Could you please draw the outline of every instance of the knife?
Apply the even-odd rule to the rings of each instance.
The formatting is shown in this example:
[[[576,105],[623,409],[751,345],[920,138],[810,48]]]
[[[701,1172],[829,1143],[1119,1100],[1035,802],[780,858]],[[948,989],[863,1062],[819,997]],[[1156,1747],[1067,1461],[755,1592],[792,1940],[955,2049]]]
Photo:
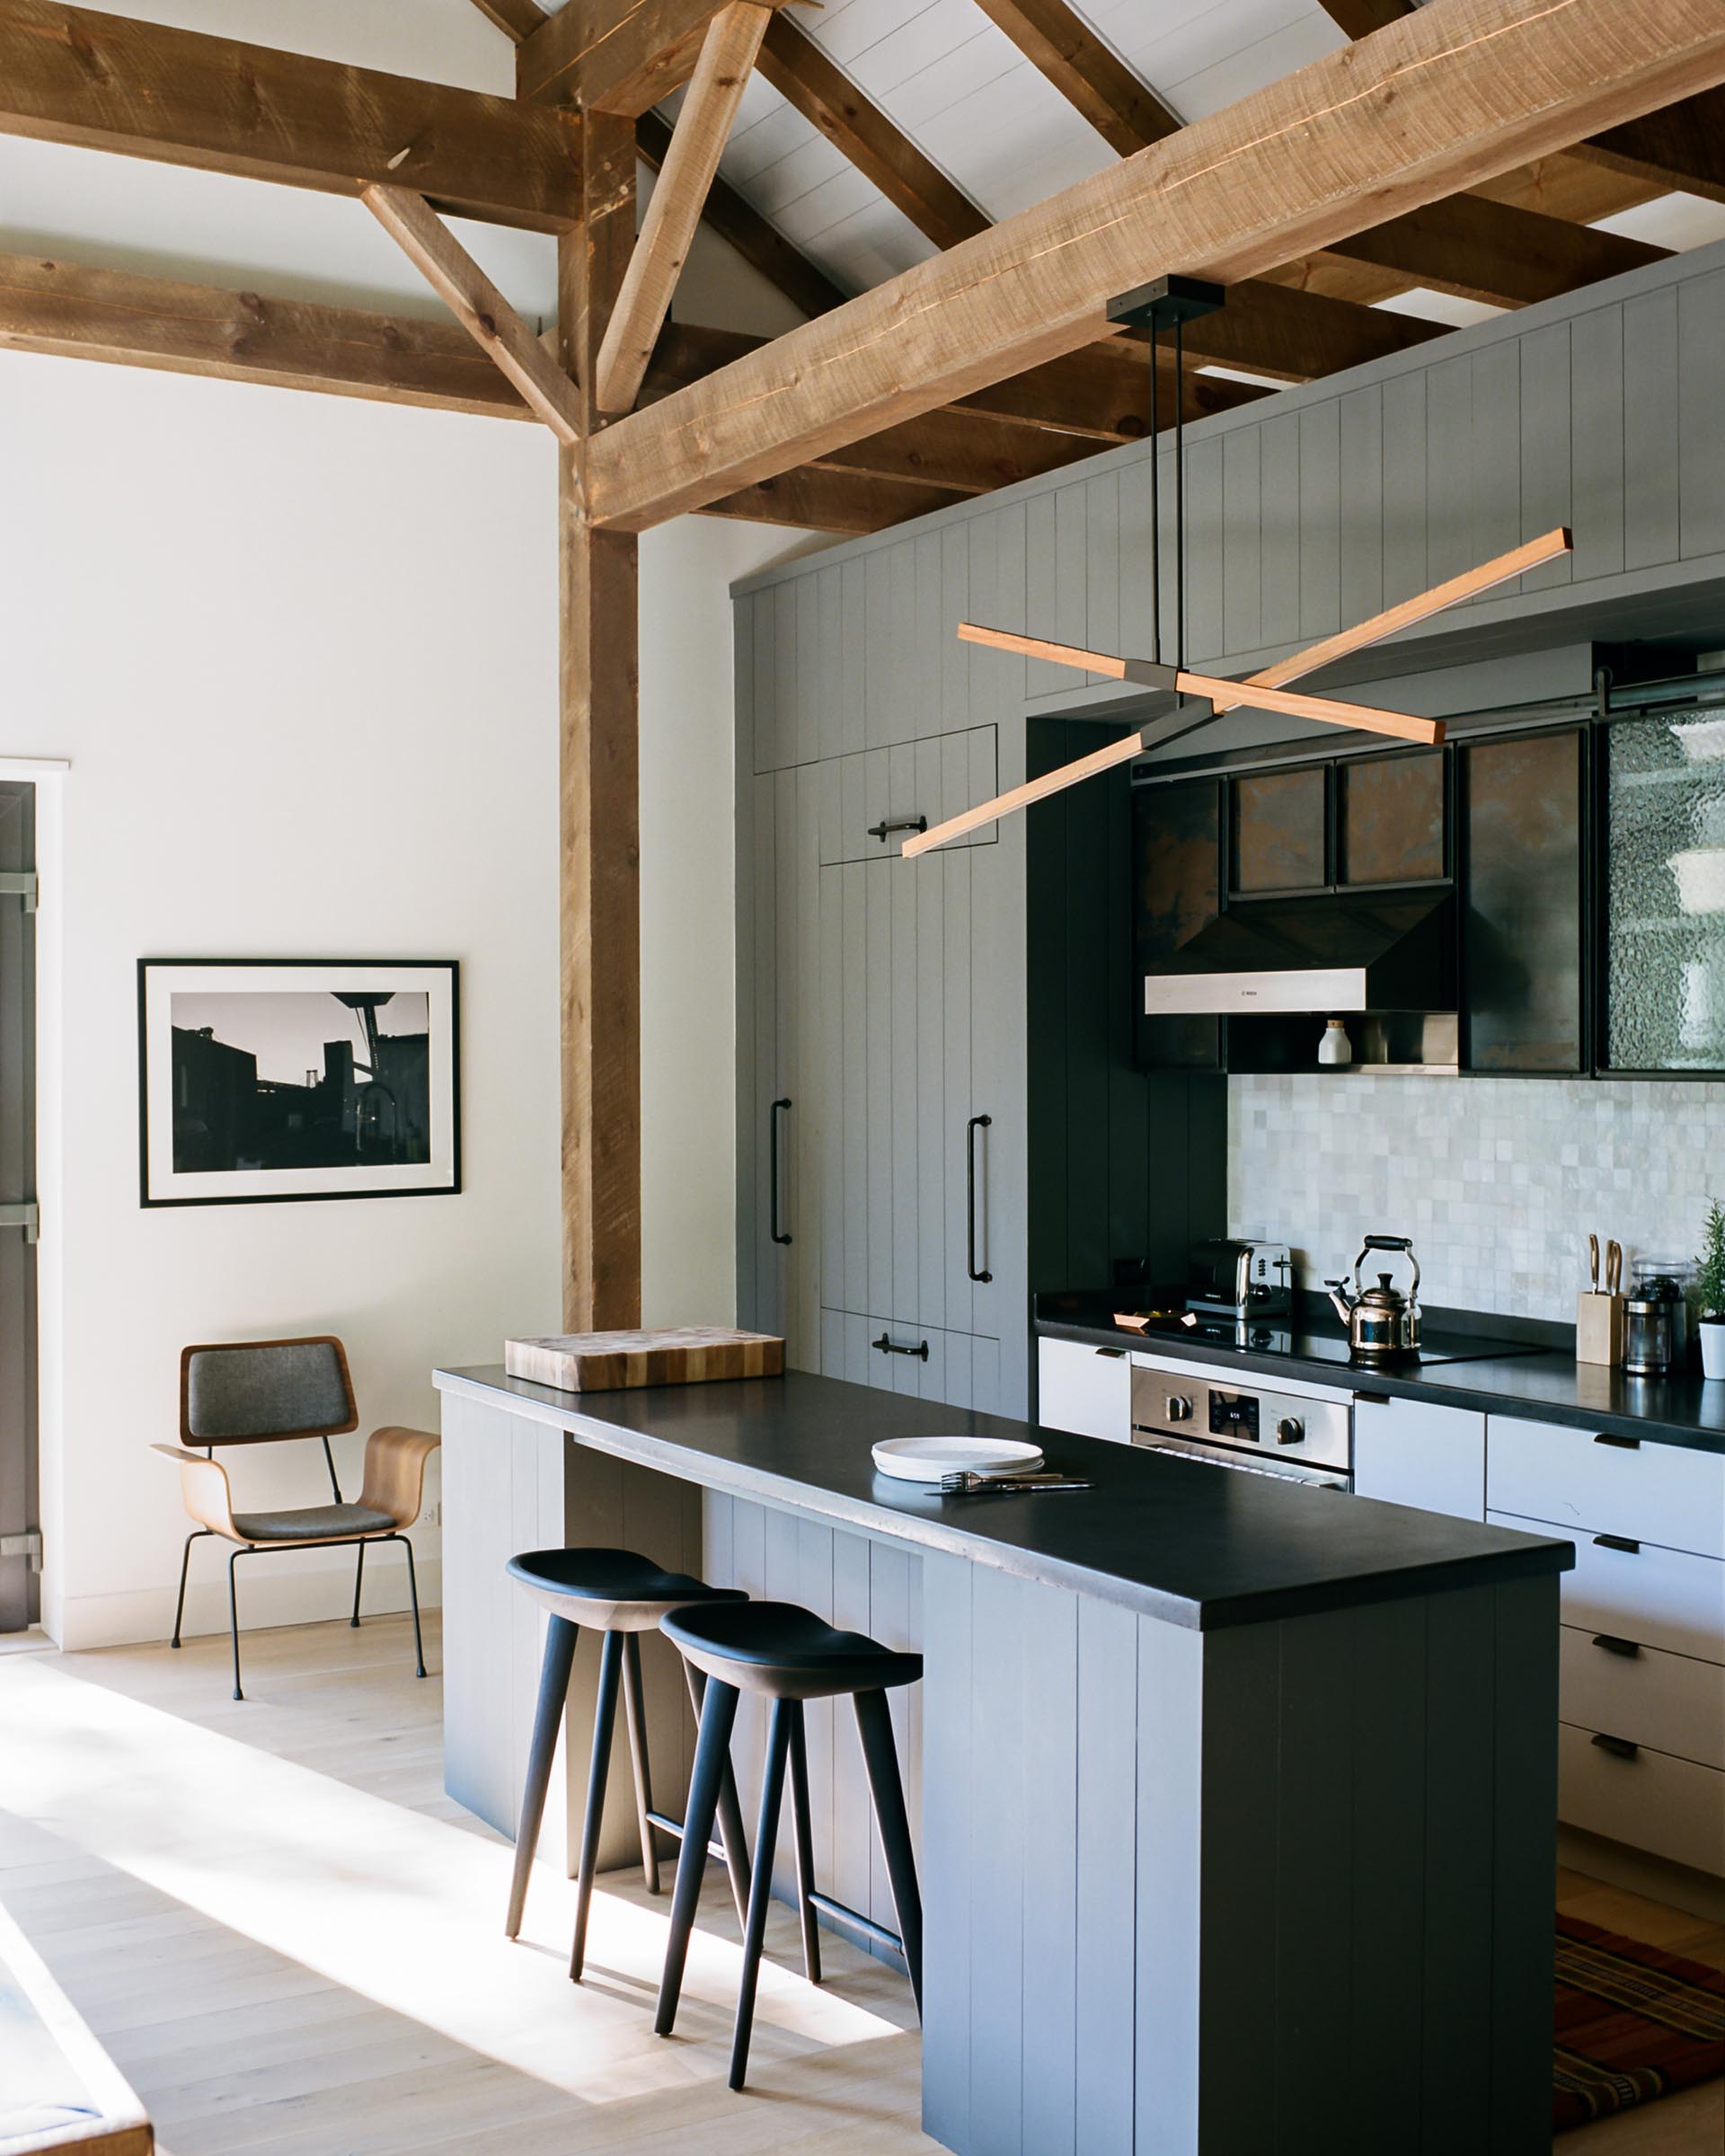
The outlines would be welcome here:
[[[1623,1252],[1621,1243],[1612,1238],[1606,1243],[1606,1293],[1614,1296],[1620,1292]]]
[[[1600,1285],[1600,1252],[1597,1233],[1589,1233],[1588,1239],[1590,1277],[1590,1292],[1597,1294]]]

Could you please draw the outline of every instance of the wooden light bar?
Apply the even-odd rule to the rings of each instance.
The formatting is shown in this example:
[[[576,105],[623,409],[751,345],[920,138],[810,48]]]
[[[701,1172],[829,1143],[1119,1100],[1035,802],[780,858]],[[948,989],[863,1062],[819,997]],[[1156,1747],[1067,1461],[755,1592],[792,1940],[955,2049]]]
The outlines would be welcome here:
[[[1444,722],[1331,699],[1289,694],[1279,685],[1377,641],[1570,551],[1573,540],[1568,528],[1558,527],[1237,682],[1181,671],[1140,660],[962,622],[957,628],[960,640],[1151,687],[1168,688],[1210,702],[1213,716],[1244,705],[1430,745],[1443,742]],[[1146,728],[903,841],[904,857],[919,855],[1143,753],[1153,728]]]

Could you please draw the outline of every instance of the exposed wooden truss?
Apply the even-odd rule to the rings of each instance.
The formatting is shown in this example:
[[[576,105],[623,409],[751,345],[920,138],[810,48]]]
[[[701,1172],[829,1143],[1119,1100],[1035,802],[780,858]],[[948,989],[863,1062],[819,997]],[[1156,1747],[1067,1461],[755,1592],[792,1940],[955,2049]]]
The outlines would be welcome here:
[[[1204,274],[1233,285],[1347,235],[1367,205],[1376,217],[1401,216],[1505,168],[1711,85],[1725,75],[1725,11],[1713,0],[1650,0],[1630,17],[1606,0],[1445,0],[1133,156],[854,301],[611,429],[592,446],[593,514],[636,528],[686,510],[1096,338],[1108,296],[1166,270]]]
[[[977,0],[982,10],[1120,155],[1127,155],[1178,129],[1181,123],[1160,99],[1063,0]]]
[[[579,216],[579,118],[511,101],[66,5],[60,0],[0,0],[0,131],[352,196],[372,182],[410,187],[442,208],[479,218],[553,233]]]
[[[372,185],[363,190],[362,200],[451,309],[464,327],[511,384],[534,414],[546,423],[565,446],[574,446],[580,439],[580,408],[575,386],[525,322],[422,197],[400,187]]]
[[[729,0],[710,22],[642,226],[631,256],[597,359],[596,402],[606,412],[627,411],[633,404],[689,250],[735,115],[769,22],[769,10],[752,0]]]

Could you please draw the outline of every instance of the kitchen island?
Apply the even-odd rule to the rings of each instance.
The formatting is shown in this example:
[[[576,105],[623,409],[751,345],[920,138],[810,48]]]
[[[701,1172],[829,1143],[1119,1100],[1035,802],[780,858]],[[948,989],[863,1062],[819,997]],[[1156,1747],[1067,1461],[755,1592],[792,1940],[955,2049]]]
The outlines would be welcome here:
[[[447,1782],[451,1795],[512,1833],[537,1671],[538,1620],[502,1572],[513,1551],[568,1542],[621,1544],[924,1653],[925,1681],[895,1705],[924,1901],[924,2118],[933,2138],[960,2152],[1215,2152],[1403,2149],[1412,2142],[1508,2152],[1549,2148],[1558,1591],[1569,1544],[1051,1433],[1049,1462],[1092,1480],[1091,1492],[951,1499],[877,1476],[869,1448],[880,1438],[951,1431],[1023,1436],[1024,1425],[799,1373],[779,1379],[576,1396],[475,1369],[438,1373],[444,1409]],[[892,1921],[849,1719],[828,1711],[809,1724],[818,1886],[886,1923]],[[680,1686],[663,1660],[649,1668],[650,1745],[662,1803],[677,1809],[690,1744]],[[579,1806],[595,1657],[578,1656],[570,1781]],[[615,1777],[606,1842],[614,1862],[629,1861],[633,1811]],[[748,1813],[761,1729],[742,1718],[735,1753]]]

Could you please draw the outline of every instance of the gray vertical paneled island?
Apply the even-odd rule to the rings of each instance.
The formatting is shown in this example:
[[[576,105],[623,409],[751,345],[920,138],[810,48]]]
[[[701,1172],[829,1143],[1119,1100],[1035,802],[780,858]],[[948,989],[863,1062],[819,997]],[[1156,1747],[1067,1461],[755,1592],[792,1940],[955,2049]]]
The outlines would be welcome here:
[[[924,1653],[925,1680],[896,1706],[925,1907],[924,2126],[966,2156],[1243,2156],[1447,2148],[1516,2152],[1549,2149],[1558,1586],[1570,1545],[1064,1435],[1048,1437],[1050,1459],[1094,1480],[1084,1494],[950,1499],[876,1476],[869,1447],[878,1438],[956,1430],[1022,1435],[1023,1425],[812,1375],[581,1396],[481,1371],[444,1372],[447,1775],[452,1795],[512,1833],[539,1648],[535,1621],[501,1574],[514,1548],[615,1541]],[[850,1718],[828,1711],[809,1728],[818,1886],[891,1923]],[[689,1752],[674,1671],[652,1668],[654,1768],[671,1809]],[[735,1752],[748,1813],[763,1732],[743,1721]],[[632,1860],[627,1788],[617,1789],[612,1861]],[[571,1776],[578,1802],[590,1701],[574,1699]]]

